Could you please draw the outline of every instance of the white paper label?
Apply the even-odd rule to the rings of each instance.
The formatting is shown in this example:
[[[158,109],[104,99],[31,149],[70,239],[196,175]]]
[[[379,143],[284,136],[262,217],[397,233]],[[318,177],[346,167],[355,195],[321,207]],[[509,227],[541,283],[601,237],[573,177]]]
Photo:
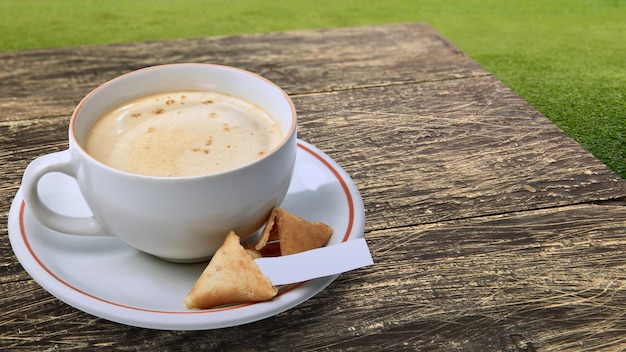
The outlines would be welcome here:
[[[281,285],[295,283],[317,278],[338,274],[369,265],[373,265],[373,261],[365,239],[361,238],[343,242],[339,244],[319,248],[291,255],[275,257],[259,258],[254,260],[261,269],[262,273],[270,279],[273,285]]]

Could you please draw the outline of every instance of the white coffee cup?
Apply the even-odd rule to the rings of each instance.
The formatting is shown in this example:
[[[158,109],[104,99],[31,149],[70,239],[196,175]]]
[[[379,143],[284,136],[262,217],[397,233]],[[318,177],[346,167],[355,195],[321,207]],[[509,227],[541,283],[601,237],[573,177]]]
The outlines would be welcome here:
[[[76,235],[115,235],[136,249],[170,261],[191,262],[206,260],[219,248],[228,232],[233,230],[244,239],[262,226],[273,207],[279,206],[287,193],[294,167],[297,148],[297,120],[294,106],[287,94],[274,84],[258,75],[237,68],[207,64],[174,64],[146,68],[123,75],[104,84],[92,91],[79,103],[72,116],[69,127],[69,146],[67,150],[42,156],[31,162],[24,173],[22,186],[26,204],[34,215],[44,226],[59,232]],[[227,171],[199,176],[179,177],[161,177],[137,175],[112,168],[96,160],[85,151],[85,138],[91,125],[107,111],[131,99],[161,92],[187,90],[207,90],[238,97],[257,105],[269,113],[279,125],[282,132],[282,139],[276,148],[255,161]],[[75,178],[79,189],[94,216],[82,218],[63,215],[47,206],[42,200],[38,188],[39,181],[46,173],[59,172]]]

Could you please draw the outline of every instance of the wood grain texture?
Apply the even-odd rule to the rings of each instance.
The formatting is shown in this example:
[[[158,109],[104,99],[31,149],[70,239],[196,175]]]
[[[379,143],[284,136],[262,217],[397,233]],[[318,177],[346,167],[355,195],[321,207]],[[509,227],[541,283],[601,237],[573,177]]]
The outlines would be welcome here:
[[[290,32],[0,53],[0,266],[0,348],[4,351],[41,350],[228,350],[247,351],[338,350],[343,351],[386,350],[503,351],[626,350],[626,294],[626,238],[626,183],[555,126],[425,23],[393,25]],[[155,64],[192,61],[218,63],[241,67],[261,74],[283,87],[293,99],[299,115],[299,136],[331,156],[348,172],[359,188],[365,205],[366,234],[376,265],[346,273],[312,299],[275,317],[237,327],[206,331],[160,331],[130,327],[96,318],[58,301],[29,277],[13,254],[7,235],[8,211],[27,163],[37,156],[67,148],[67,125],[74,106],[94,87],[125,72]]]
[[[363,86],[405,83],[487,75],[485,70],[423,23],[372,27],[365,31],[355,28],[190,39],[155,42],[69,48],[0,53],[0,82],[0,104],[3,108],[3,119],[15,120],[51,116],[68,116],[80,99],[96,86],[127,72],[152,65],[186,62],[213,63],[239,67],[259,74],[275,82],[289,94],[296,94],[348,89]],[[406,41],[408,36],[416,40]]]
[[[56,302],[36,286],[24,281],[2,287],[25,293],[22,297],[8,299],[4,290],[0,301],[13,319],[2,324],[11,333],[3,335],[1,341],[6,348],[79,350],[100,345],[126,350],[156,346],[164,350],[190,351],[199,349],[256,350],[368,350],[367,346],[388,350],[435,350],[458,351],[494,350],[507,351],[552,351],[598,349],[617,350],[624,346],[626,291],[626,259],[623,254],[626,243],[623,233],[626,223],[626,211],[620,206],[579,205],[574,206],[444,222],[371,232],[367,236],[375,262],[375,266],[346,273],[318,295],[297,307],[272,318],[238,327],[202,332],[162,332],[128,327],[96,319]]]
[[[570,204],[626,196],[626,186],[619,177],[493,77],[374,87],[317,94],[295,95],[293,99],[299,114],[299,137],[317,146],[336,160],[355,180],[366,203],[368,230],[483,215]],[[37,121],[29,120],[0,125],[6,132],[7,151],[12,155],[4,161],[11,171],[4,180],[14,191],[22,175],[12,170],[23,169],[29,161],[40,155],[67,148],[67,118],[57,117]],[[23,141],[27,141],[29,148],[23,148]],[[356,138],[349,138],[357,130]]]
[[[357,183],[366,204],[369,230],[483,215],[570,204],[610,198],[626,191],[620,178],[493,77],[477,78],[382,87],[294,97],[300,113],[300,137],[320,147],[344,167]]]

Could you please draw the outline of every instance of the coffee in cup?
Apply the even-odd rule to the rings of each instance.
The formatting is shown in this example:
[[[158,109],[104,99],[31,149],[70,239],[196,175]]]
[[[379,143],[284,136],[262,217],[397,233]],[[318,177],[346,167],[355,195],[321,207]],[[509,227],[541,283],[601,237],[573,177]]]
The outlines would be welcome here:
[[[256,105],[237,97],[206,91],[174,91],[155,94],[137,98],[107,112],[94,123],[86,137],[86,152],[103,163],[120,170],[144,175],[173,177],[192,176],[221,172],[247,164],[270,152],[282,140],[282,134],[278,125],[271,115]]]
[[[205,64],[174,64],[146,68],[123,75],[100,86],[86,96],[75,109],[69,125],[69,146],[67,150],[42,156],[30,163],[23,176],[22,188],[27,207],[42,225],[62,233],[77,235],[114,235],[136,249],[164,259],[179,262],[194,262],[208,259],[219,247],[232,229],[244,240],[263,225],[273,208],[279,206],[287,192],[293,171],[297,149],[297,120],[294,106],[287,94],[266,79],[247,71],[225,66]],[[67,216],[45,204],[40,195],[39,180],[49,172],[60,172],[75,178],[80,191],[93,215],[86,217]],[[127,132],[116,136],[118,127]],[[131,128],[119,127],[130,121]],[[225,119],[215,124],[206,121]],[[175,156],[181,149],[184,157]],[[231,148],[235,153],[222,153]],[[250,132],[261,138],[251,138]],[[182,107],[195,106],[188,111]],[[242,113],[247,118],[238,120]],[[212,168],[219,163],[221,168]]]

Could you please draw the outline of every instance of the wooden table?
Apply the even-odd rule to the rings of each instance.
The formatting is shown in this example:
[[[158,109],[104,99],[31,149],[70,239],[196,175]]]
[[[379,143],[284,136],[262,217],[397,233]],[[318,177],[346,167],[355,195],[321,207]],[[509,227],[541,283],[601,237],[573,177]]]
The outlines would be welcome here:
[[[367,350],[371,349],[471,351],[484,350],[524,351],[599,348],[622,351],[626,346],[626,235],[626,213],[621,198],[626,196],[626,183],[479,65],[425,23],[412,23],[364,27],[275,33],[0,53],[0,160],[2,165],[0,228],[0,347],[4,350],[89,350],[99,347],[123,350]],[[27,163],[39,155],[67,148],[67,122],[77,102],[96,86],[123,73],[146,66],[179,62],[210,62],[240,67],[260,74],[277,83],[291,95],[299,114],[299,137],[326,152],[350,174],[362,194],[366,215],[365,234],[376,265],[346,273],[310,300],[277,316],[237,327],[203,331],[163,331],[131,327],[96,318],[57,300],[30,278],[14,256],[7,235],[7,214]]]

